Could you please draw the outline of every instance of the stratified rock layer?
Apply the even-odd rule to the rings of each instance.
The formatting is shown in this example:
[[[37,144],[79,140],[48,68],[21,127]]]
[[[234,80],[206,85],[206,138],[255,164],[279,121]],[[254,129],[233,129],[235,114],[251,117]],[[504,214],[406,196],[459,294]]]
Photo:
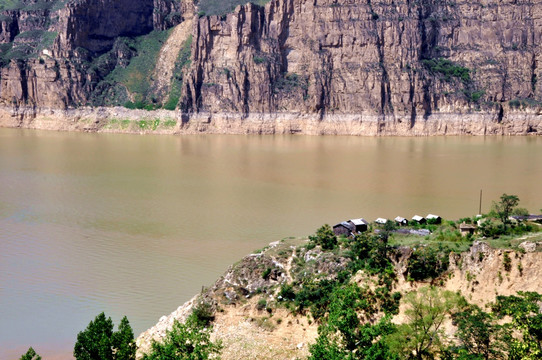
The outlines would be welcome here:
[[[484,1],[477,3],[461,0],[444,1],[338,0],[271,0],[264,6],[249,4],[237,7],[234,12],[221,16],[198,16],[191,1],[150,0],[124,1],[100,0],[76,0],[57,10],[46,10],[47,15],[56,14],[58,20],[45,28],[46,22],[35,21],[33,27],[59,33],[53,45],[42,51],[45,59],[13,60],[0,72],[0,104],[13,110],[31,107],[34,116],[21,124],[31,123],[46,109],[67,109],[89,104],[91,93],[98,87],[116,85],[101,82],[106,73],[86,74],[79,65],[85,60],[85,52],[98,53],[111,49],[117,36],[132,36],[181,24],[193,23],[191,34],[191,61],[175,76],[162,60],[175,61],[175,55],[162,56],[154,75],[153,92],[147,96],[165,104],[170,77],[182,78],[178,109],[179,132],[346,134],[367,135],[498,134],[541,134],[542,87],[539,81],[542,25],[542,1]],[[28,25],[19,12],[4,11],[0,29],[0,42],[18,41],[21,27]],[[130,56],[120,50],[109,66],[126,66]],[[170,36],[184,36],[165,43],[179,45],[188,39],[187,30],[170,32]]]

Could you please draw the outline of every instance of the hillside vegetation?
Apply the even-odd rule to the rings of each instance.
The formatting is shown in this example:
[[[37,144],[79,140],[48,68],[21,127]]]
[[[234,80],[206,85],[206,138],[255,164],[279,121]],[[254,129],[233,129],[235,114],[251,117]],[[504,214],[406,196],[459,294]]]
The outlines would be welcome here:
[[[474,219],[484,225],[473,235],[463,236],[458,232],[459,223],[476,221],[466,218],[460,222],[444,221],[440,224],[412,225],[412,229],[424,228],[432,232],[426,236],[404,236],[392,222],[385,225],[371,224],[368,231],[345,237],[337,237],[329,225],[324,225],[307,239],[288,238],[255,252],[230,268],[227,273],[212,286],[138,338],[139,354],[150,351],[150,342],[161,341],[161,334],[175,322],[193,315],[194,308],[199,317],[203,313],[216,327],[211,338],[222,346],[222,359],[254,358],[263,359],[290,358],[335,359],[537,359],[542,353],[542,295],[537,293],[542,259],[541,224],[534,222],[515,222],[503,216],[525,211],[517,207],[518,197],[503,194],[490,213]]]

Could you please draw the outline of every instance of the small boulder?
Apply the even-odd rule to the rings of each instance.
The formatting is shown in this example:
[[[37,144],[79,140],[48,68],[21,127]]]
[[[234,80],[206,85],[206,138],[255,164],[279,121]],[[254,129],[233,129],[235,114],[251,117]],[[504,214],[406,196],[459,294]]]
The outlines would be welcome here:
[[[523,241],[519,246],[519,248],[521,248],[526,252],[528,253],[537,251],[536,250],[537,244],[532,242],[527,241]]]

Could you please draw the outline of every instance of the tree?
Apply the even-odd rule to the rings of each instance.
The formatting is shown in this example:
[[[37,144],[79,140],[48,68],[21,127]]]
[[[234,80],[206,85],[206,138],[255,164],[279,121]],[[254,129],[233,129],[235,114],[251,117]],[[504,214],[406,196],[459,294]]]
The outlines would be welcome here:
[[[405,312],[408,322],[399,326],[398,331],[387,338],[389,345],[392,350],[399,358],[404,359],[412,358],[419,359],[434,359],[436,353],[440,351],[442,344],[443,331],[442,326],[446,316],[452,312],[456,307],[460,299],[459,295],[449,291],[445,291],[432,287],[425,287],[416,292],[412,292],[406,295],[405,300],[408,307]]]
[[[418,281],[424,280],[429,278],[432,279],[438,278],[441,274],[447,270],[449,265],[449,256],[450,250],[440,244],[438,249],[429,246],[421,247],[413,251],[407,265],[408,276],[412,279]]]
[[[485,312],[475,305],[467,305],[462,311],[455,313],[452,317],[457,326],[456,337],[459,339],[460,347],[451,347],[450,352],[455,355],[450,357],[456,359],[470,358],[475,359],[505,359],[503,350],[507,347],[502,339],[504,335],[502,326],[496,323],[493,315]]]
[[[122,318],[121,322],[118,327],[118,331],[112,334],[112,345],[115,350],[114,359],[119,360],[135,360],[136,346],[134,339],[134,334],[132,329],[126,316]]]
[[[102,312],[90,323],[84,331],[79,332],[74,348],[74,357],[78,360],[134,360],[136,348],[135,346],[133,332],[126,317],[122,319],[117,332],[113,332],[113,321]]]
[[[496,213],[505,226],[509,223],[509,219],[508,219],[512,212],[515,207],[519,204],[519,200],[518,196],[514,195],[508,195],[506,193],[502,194],[498,203],[493,202],[493,209]]]
[[[497,296],[496,302],[493,306],[493,311],[501,318],[508,316],[512,318],[512,322],[505,325],[509,334],[516,332],[518,336],[508,336],[506,340],[509,345],[509,359],[514,360],[533,360],[542,358],[542,312],[541,308],[542,300],[542,295],[535,292],[518,292],[518,296]]]
[[[25,354],[21,356],[20,360],[42,360],[41,356],[37,354],[33,348],[31,346]]]
[[[368,318],[377,312],[377,306],[375,296],[370,290],[360,288],[356,283],[351,283],[344,286],[336,288],[330,296],[332,300],[329,305],[327,319],[319,326],[317,342],[310,346],[310,360],[339,360],[353,359],[390,360],[396,358],[389,351],[386,343],[382,341],[383,337],[393,332],[395,327],[390,320],[391,316],[384,316],[377,324],[361,323],[360,317]]]
[[[175,319],[172,329],[167,332],[163,342],[152,341],[151,351],[143,356],[142,360],[205,360],[219,354],[222,347],[220,343],[214,343],[210,341],[210,327],[202,327],[195,319],[191,315],[184,324]]]
[[[337,244],[337,238],[334,233],[330,225],[326,224],[318,229],[315,236],[309,236],[310,240],[317,245],[321,245],[323,250],[330,250],[334,249]]]

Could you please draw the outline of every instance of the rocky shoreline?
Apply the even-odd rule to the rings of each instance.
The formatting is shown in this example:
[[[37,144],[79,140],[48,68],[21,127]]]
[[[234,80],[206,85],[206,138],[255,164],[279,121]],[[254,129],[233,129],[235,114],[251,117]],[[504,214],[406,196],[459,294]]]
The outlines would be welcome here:
[[[502,113],[481,112],[473,113],[439,112],[428,116],[408,117],[367,114],[331,114],[323,115],[288,112],[264,113],[205,113],[185,114],[178,111],[158,110],[149,111],[128,109],[123,107],[86,107],[62,109],[23,107],[16,108],[2,107],[0,111],[0,127],[45,130],[108,133],[157,134],[288,134],[323,135],[384,136],[448,136],[471,135],[477,136],[494,135],[542,135],[542,116],[536,111],[509,111]]]

